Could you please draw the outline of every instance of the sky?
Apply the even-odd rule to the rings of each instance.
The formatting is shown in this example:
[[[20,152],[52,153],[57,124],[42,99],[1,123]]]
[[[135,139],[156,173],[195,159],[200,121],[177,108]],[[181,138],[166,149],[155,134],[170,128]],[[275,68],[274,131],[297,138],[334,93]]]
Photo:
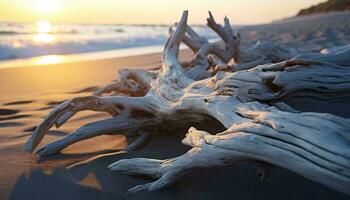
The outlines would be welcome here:
[[[47,20],[56,23],[100,23],[113,24],[117,23],[128,24],[169,24],[177,21],[183,10],[189,10],[189,24],[204,24],[207,16],[207,11],[211,10],[216,18],[223,18],[226,14],[230,19],[232,24],[257,24],[266,23],[283,18],[295,15],[300,9],[323,2],[322,0],[0,0],[0,21],[8,21],[31,22],[42,20]]]

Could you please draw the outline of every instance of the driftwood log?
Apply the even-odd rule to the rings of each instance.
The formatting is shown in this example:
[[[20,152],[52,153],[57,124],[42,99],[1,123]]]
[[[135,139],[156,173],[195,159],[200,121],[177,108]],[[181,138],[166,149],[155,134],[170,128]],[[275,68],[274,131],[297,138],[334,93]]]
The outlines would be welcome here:
[[[340,66],[349,55],[349,48],[329,54],[292,55],[289,51],[267,43],[261,43],[249,49],[239,49],[240,35],[232,30],[229,20],[225,18],[223,26],[217,23],[209,12],[208,25],[222,38],[222,43],[210,43],[187,25],[188,12],[186,10],[174,29],[169,30],[170,35],[163,52],[161,70],[121,70],[117,81],[95,92],[93,96],[79,97],[67,101],[56,107],[35,130],[25,147],[27,151],[33,152],[49,129],[53,126],[59,127],[81,110],[90,110],[110,113],[111,118],[87,124],[83,126],[70,135],[39,148],[36,152],[40,157],[56,153],[74,143],[100,135],[116,132],[129,136],[140,135],[135,141],[125,149],[131,150],[144,143],[153,130],[163,125],[183,126],[189,123],[205,121],[209,116],[219,121],[228,130],[213,134],[191,128],[182,143],[193,147],[189,152],[179,157],[163,160],[141,158],[120,160],[110,165],[110,169],[126,173],[147,175],[156,178],[155,182],[131,188],[131,192],[142,190],[157,190],[167,187],[183,175],[196,168],[221,166],[247,160],[264,162],[293,171],[307,178],[328,186],[343,193],[350,194],[350,120],[327,113],[301,112],[284,103],[285,99],[303,96],[319,99],[330,100],[340,98],[350,98],[350,71],[348,67]],[[180,63],[178,59],[179,46],[182,41],[195,53],[193,59],[187,63]],[[113,91],[116,95],[102,96]]]

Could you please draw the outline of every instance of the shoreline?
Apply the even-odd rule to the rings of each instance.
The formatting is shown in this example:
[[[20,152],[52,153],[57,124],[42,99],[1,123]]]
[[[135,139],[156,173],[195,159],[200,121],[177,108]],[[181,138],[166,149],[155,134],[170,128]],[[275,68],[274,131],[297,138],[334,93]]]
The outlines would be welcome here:
[[[151,46],[147,46],[126,48],[120,49],[99,51],[80,53],[69,54],[55,55],[47,55],[25,58],[12,59],[4,60],[0,60],[0,70],[3,69],[23,67],[41,66],[48,65],[52,65],[72,63],[81,62],[91,61],[106,60],[116,59],[129,57],[140,56],[144,56],[154,54],[161,54],[161,53],[165,45],[153,45]],[[183,44],[179,47],[181,51],[189,51],[189,48]],[[211,39],[210,42],[218,41],[218,39]]]
[[[164,45],[156,45],[154,46],[149,46],[128,48],[104,51],[100,51],[83,53],[72,54],[58,55],[46,55],[34,57],[13,59],[4,60],[0,60],[0,69],[23,67],[24,66],[28,67],[35,66],[49,65],[69,63],[78,62],[90,61],[101,60],[113,59],[127,57],[136,56],[140,56],[150,54],[160,53]]]

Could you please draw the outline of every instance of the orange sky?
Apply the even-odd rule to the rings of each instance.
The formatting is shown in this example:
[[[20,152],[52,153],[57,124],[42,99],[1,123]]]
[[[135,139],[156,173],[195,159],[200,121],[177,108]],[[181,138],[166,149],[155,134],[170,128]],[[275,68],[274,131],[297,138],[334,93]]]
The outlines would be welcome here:
[[[142,24],[168,24],[178,20],[182,10],[188,9],[190,13],[189,23],[204,23],[207,15],[207,10],[211,9],[217,18],[221,18],[228,15],[233,24],[248,24],[267,23],[274,20],[295,15],[301,9],[317,3],[322,2],[322,0],[126,0],[30,0],[0,0],[0,6],[1,10],[0,15],[0,21],[21,21],[32,22],[40,20],[48,20],[53,22],[68,23],[119,23]]]

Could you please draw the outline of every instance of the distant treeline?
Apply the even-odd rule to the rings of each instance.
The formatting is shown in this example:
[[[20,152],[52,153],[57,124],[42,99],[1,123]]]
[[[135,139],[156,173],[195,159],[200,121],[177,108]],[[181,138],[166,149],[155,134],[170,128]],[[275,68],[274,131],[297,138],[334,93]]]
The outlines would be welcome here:
[[[350,0],[328,0],[327,2],[321,3],[317,5],[309,7],[310,8],[303,9],[296,15],[298,16],[307,15],[319,13],[333,12],[336,11],[350,11]]]

